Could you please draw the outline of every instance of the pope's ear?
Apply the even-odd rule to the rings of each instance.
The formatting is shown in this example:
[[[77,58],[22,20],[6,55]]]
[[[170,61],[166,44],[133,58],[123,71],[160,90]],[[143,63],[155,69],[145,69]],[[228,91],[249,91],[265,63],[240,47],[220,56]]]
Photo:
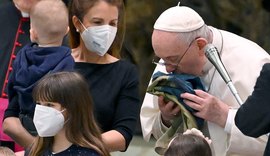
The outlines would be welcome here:
[[[204,38],[200,38],[202,37],[196,39],[196,41],[197,45],[199,49],[199,50],[203,50],[203,49],[208,43],[208,41]]]
[[[208,41],[204,38],[197,38],[196,41],[197,46],[199,50],[200,55],[205,55],[204,52],[203,48],[208,44]]]

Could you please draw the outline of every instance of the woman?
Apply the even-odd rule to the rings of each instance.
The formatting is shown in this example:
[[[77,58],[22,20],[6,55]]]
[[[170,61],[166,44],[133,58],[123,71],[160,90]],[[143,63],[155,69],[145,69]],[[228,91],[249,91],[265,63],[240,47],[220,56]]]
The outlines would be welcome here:
[[[80,74],[73,72],[60,72],[58,73],[48,74],[39,81],[33,91],[33,98],[38,104],[35,109],[34,122],[36,128],[39,135],[35,141],[30,151],[30,156],[48,156],[52,155],[57,156],[75,155],[86,156],[106,156],[110,155],[105,147],[101,137],[101,133],[94,119],[92,104],[93,103],[85,80]]]
[[[72,54],[75,60],[75,69],[87,79],[94,102],[94,111],[96,119],[103,132],[102,137],[107,147],[111,151],[125,151],[127,148],[132,138],[136,125],[139,114],[140,106],[140,102],[138,92],[138,74],[135,66],[128,62],[119,59],[119,52],[121,49],[124,33],[124,8],[122,0],[72,0],[69,7],[70,37],[72,52]]]

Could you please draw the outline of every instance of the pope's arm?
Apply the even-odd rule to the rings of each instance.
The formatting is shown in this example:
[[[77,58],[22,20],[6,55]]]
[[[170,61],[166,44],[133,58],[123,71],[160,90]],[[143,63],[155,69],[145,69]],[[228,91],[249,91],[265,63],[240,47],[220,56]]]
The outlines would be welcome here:
[[[161,137],[164,132],[168,129],[161,121],[161,114],[158,105],[158,97],[148,93],[146,93],[144,98],[140,113],[141,128],[142,130],[143,136],[146,141],[150,141],[149,140],[152,134],[156,139],[157,139]],[[153,73],[160,71],[166,73],[166,72],[165,68],[161,66],[157,66],[154,71]],[[151,80],[149,84],[151,84],[152,81]]]

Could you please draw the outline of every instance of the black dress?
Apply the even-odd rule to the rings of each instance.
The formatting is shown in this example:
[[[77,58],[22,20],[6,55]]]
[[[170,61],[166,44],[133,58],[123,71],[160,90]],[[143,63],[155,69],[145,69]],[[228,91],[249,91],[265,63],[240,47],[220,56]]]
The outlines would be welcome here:
[[[123,135],[126,141],[126,147],[128,147],[134,133],[139,116],[140,107],[141,105],[139,97],[139,88],[138,73],[136,67],[132,64],[127,61],[121,60],[113,63],[107,64],[98,64],[78,62],[75,63],[75,69],[85,77],[89,85],[90,90],[94,103],[94,111],[95,117],[99,125],[104,132],[112,130],[116,130]]]
[[[251,96],[248,97],[248,98],[240,108],[239,108],[235,117],[235,122],[236,126],[240,129],[243,134],[253,137],[258,137],[262,135],[266,134],[270,132],[270,63],[266,63],[263,67],[259,77],[258,78],[255,86]],[[264,153],[265,156],[270,156],[270,143],[268,138],[268,142]]]
[[[96,151],[92,149],[86,148],[79,146],[75,145],[71,145],[70,147],[65,150],[58,153],[54,153],[50,150],[46,150],[42,156],[100,156]]]

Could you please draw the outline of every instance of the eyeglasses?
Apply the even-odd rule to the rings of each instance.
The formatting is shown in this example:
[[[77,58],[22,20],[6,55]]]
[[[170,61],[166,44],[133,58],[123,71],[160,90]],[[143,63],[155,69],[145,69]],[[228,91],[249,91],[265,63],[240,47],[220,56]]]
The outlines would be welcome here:
[[[192,44],[194,40],[189,44],[189,45],[187,49],[186,49],[184,53],[181,57],[179,55],[176,60],[179,60],[175,62],[178,62],[174,64],[173,63],[169,63],[165,61],[164,62],[160,62],[160,59],[162,59],[156,56],[155,55],[152,61],[153,64],[164,66],[169,66],[174,67],[174,70],[177,68],[181,61],[184,57],[188,51]]]

